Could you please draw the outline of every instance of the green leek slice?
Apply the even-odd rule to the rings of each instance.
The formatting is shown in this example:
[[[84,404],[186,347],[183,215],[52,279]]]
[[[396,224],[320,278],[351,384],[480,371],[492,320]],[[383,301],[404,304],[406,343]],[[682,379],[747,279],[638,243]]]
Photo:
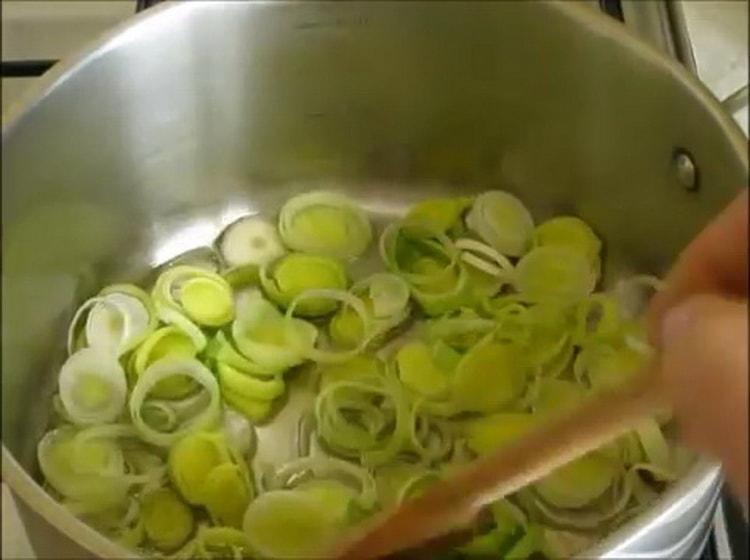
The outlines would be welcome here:
[[[255,377],[241,372],[226,364],[219,363],[217,372],[219,381],[222,392],[231,392],[243,397],[258,400],[270,401],[283,395],[285,389],[285,385],[282,379],[278,377],[264,379]]]
[[[324,389],[328,384],[338,381],[355,379],[360,376],[366,377],[379,376],[381,363],[373,357],[368,355],[358,355],[349,360],[338,363],[322,365],[318,370],[320,377],[320,390]]]
[[[244,266],[235,267],[222,272],[222,276],[233,289],[238,290],[249,286],[258,284],[260,279],[259,274],[259,266],[253,265],[242,265]]]
[[[328,330],[330,338],[337,346],[350,349],[358,347],[361,342],[366,336],[362,322],[357,312],[348,306],[342,306],[331,319],[329,323]],[[367,305],[368,301],[363,301],[363,305]]]
[[[343,527],[342,523],[336,516],[336,511],[329,510],[327,502],[308,492],[293,490],[276,490],[262,494],[249,504],[243,520],[243,529],[249,540],[252,548],[259,556],[270,558],[297,558],[306,559],[320,557],[328,550]]]
[[[352,509],[356,498],[356,492],[344,483],[335,480],[327,479],[314,479],[304,482],[295,487],[295,490],[306,493],[312,496],[317,500],[324,504],[332,520],[345,524],[354,516]]]
[[[644,453],[650,464],[653,467],[662,473],[664,478],[670,479],[674,478],[675,469],[671,451],[659,425],[654,419],[649,419],[640,423],[636,428],[637,435]]]
[[[355,258],[364,253],[372,240],[372,230],[368,217],[353,201],[343,195],[327,192],[318,191],[302,194],[292,198],[285,203],[279,214],[279,232],[285,244],[296,251],[344,259]]]
[[[441,398],[448,392],[450,379],[446,372],[437,367],[433,361],[433,356],[430,348],[422,342],[416,341],[403,345],[396,355],[399,377],[402,383],[418,394],[431,398]]]
[[[231,321],[233,317],[233,305],[231,288],[224,278],[214,272],[197,267],[186,265],[180,265],[165,269],[157,279],[151,294],[160,318],[166,323],[174,324],[190,333],[195,331],[188,326],[193,321],[200,325],[211,327],[221,326]],[[202,345],[197,345],[202,349]]]
[[[347,361],[359,354],[364,350],[374,335],[378,334],[372,327],[373,321],[363,301],[349,292],[340,290],[320,289],[312,289],[298,295],[287,309],[285,318],[286,324],[286,333],[293,345],[302,356],[319,363],[338,363]],[[306,337],[298,330],[294,329],[294,320],[293,315],[298,306],[303,305],[308,300],[329,300],[342,303],[357,314],[362,327],[363,336],[356,347],[342,350],[334,349],[330,350],[320,348],[315,345],[316,340],[312,337]]]
[[[437,285],[412,287],[412,295],[426,314],[433,317],[454,311],[472,303],[472,287],[469,281],[469,274],[464,266],[459,264],[454,271],[452,276]]]
[[[487,340],[477,344],[466,353],[458,364],[452,382],[452,398],[461,410],[489,413],[497,411],[521,396],[525,384],[526,372],[515,345]]]
[[[335,453],[349,457],[359,457],[362,464],[372,466],[382,465],[393,459],[406,445],[414,422],[413,411],[409,406],[400,383],[389,374],[331,382],[319,393],[315,403],[315,417],[319,438]]]
[[[158,549],[164,551],[173,551],[187,541],[193,531],[194,522],[192,513],[189,507],[182,502],[174,492],[166,488],[162,488],[150,493],[143,498],[141,505],[141,517],[145,533],[151,543]]]
[[[243,531],[231,527],[219,526],[210,526],[203,524],[198,527],[195,537],[179,550],[171,556],[176,559],[185,560],[197,558],[204,560],[225,560],[229,558],[240,560],[251,557],[250,543]]]
[[[254,399],[240,396],[233,392],[227,392],[223,395],[227,405],[231,407],[248,419],[254,422],[259,423],[267,419],[271,414],[273,410],[273,401]]]
[[[472,199],[468,197],[458,197],[454,198],[440,198],[428,199],[417,203],[410,208],[405,218],[406,222],[423,225],[433,230],[445,233],[454,228],[460,221],[462,214],[472,204]]]
[[[577,344],[584,345],[593,341],[602,341],[614,338],[620,331],[623,319],[619,305],[615,299],[605,294],[598,293],[590,295],[579,303],[576,310],[576,324],[573,336]]]
[[[603,494],[611,485],[619,472],[618,465],[605,456],[598,453],[593,452],[558,469],[534,484],[534,488],[542,498],[552,505],[562,508],[580,508],[591,502]]]
[[[335,497],[350,497],[363,509],[368,510],[373,508],[377,502],[376,482],[368,470],[362,467],[346,461],[330,457],[320,456],[307,456],[286,463],[277,470],[268,484],[270,490],[288,489],[292,488],[294,479],[300,478],[304,474],[311,473],[314,477],[311,481],[324,483],[333,482],[343,486],[350,492],[342,492],[341,488],[330,488]],[[320,493],[328,493],[325,487]],[[311,490],[310,485],[305,488]]]
[[[575,382],[557,379],[542,379],[540,382],[537,397],[534,406],[535,413],[542,415],[563,413],[571,410],[578,406],[584,401],[587,396],[587,392],[585,388]]]
[[[280,373],[272,368],[263,367],[244,356],[237,350],[230,338],[225,335],[223,331],[218,331],[206,349],[206,357],[213,360],[217,363],[224,363],[240,371],[260,377],[274,377]]]
[[[156,330],[136,349],[132,370],[136,380],[152,363],[167,356],[176,357],[195,358],[197,351],[192,338],[177,326],[166,326]],[[152,389],[151,395],[158,398],[179,399],[191,393],[197,388],[197,384],[191,379],[183,376],[176,376],[163,380]]]
[[[540,301],[552,299],[566,301],[579,301],[592,292],[598,279],[586,258],[580,254],[566,247],[546,246],[534,249],[525,255],[517,264],[515,277],[517,290],[534,301]]]
[[[243,373],[224,363],[219,363],[217,367],[219,383],[221,390],[222,396],[227,403],[248,418],[256,422],[265,419],[271,411],[271,401],[284,394],[285,386],[284,382],[280,377],[264,378],[256,378],[251,375]]]
[[[127,392],[127,383],[125,373],[115,356],[94,348],[84,348],[69,357],[61,368],[58,381],[61,400],[67,413],[78,424],[95,424],[113,421],[120,415],[125,403]]]
[[[280,373],[301,363],[304,359],[304,354],[299,351],[298,345],[309,346],[314,345],[318,332],[315,326],[301,319],[291,318],[287,321],[278,309],[254,291],[239,302],[237,308],[237,316],[232,325],[232,335],[237,348],[254,363],[264,369]]]
[[[589,225],[579,218],[571,216],[559,216],[548,220],[536,227],[533,237],[535,247],[552,246],[567,247],[582,254],[593,264],[597,263],[602,244]]]
[[[425,323],[427,339],[433,341],[439,340],[459,350],[466,350],[474,345],[496,327],[495,321],[481,317],[473,310],[462,308],[454,312],[429,320]]]
[[[533,429],[538,424],[538,419],[533,415],[526,413],[498,413],[467,421],[464,426],[464,430],[468,447],[477,454],[485,454],[505,446],[515,441]]]
[[[509,193],[502,191],[488,191],[477,196],[466,218],[467,227],[475,232],[482,239],[502,254],[508,256],[515,257],[523,255],[528,249],[531,243],[534,227],[533,219],[527,209],[519,199]]]
[[[184,499],[189,503],[196,505],[204,503],[206,496],[205,486],[207,478],[213,469],[225,463],[231,464],[232,457],[225,437],[221,433],[210,431],[193,431],[177,441],[169,450],[169,469],[171,480]]]
[[[124,461],[121,451],[115,442],[108,438],[94,438],[77,442],[75,438],[78,432],[73,427],[65,426],[48,432],[38,444],[37,453],[39,464],[46,480],[61,495],[77,503],[86,504],[87,509],[91,512],[103,511],[124,502],[129,486],[124,477]]]
[[[215,376],[202,364],[195,359],[166,357],[155,362],[145,370],[136,383],[131,393],[129,404],[130,414],[134,425],[143,440],[157,446],[168,447],[186,434],[196,430],[208,427],[216,423],[220,416],[220,390]],[[162,432],[154,429],[145,422],[142,416],[142,404],[154,386],[161,381],[175,375],[183,375],[191,377],[208,392],[210,400],[204,409],[196,414],[176,430],[169,432]]]
[[[267,296],[278,305],[287,308],[295,298],[309,290],[322,289],[342,290],[347,288],[348,280],[346,273],[342,265],[334,259],[318,256],[299,253],[292,253],[275,262],[271,267],[263,266],[260,270],[260,276],[261,284]],[[298,315],[308,317],[315,317],[327,314],[336,309],[336,301],[309,299],[295,309]]]
[[[578,355],[574,365],[574,370],[578,379],[586,379],[594,390],[603,390],[618,387],[638,373],[645,365],[648,358],[626,346],[614,346],[607,344],[596,344],[585,347]]]
[[[409,315],[409,303],[410,293],[408,284],[398,276],[388,273],[376,273],[354,284],[350,290],[352,295],[359,297],[371,318],[371,332],[365,332],[365,326],[359,312],[345,302],[331,319],[328,330],[332,341],[342,348],[358,348],[365,340],[368,346],[380,342],[385,335],[404,321]]]
[[[216,524],[238,528],[242,528],[242,519],[251,497],[248,486],[243,476],[242,470],[238,465],[230,463],[224,463],[214,467],[207,475],[203,482],[202,491],[202,503],[207,509],[211,517]]]
[[[426,289],[430,287],[439,291],[445,291],[446,281],[450,287],[455,281],[456,274],[455,269],[458,263],[459,253],[452,241],[447,235],[421,224],[411,224],[403,221],[389,224],[382,232],[379,243],[380,256],[388,270],[406,280],[411,286]]]

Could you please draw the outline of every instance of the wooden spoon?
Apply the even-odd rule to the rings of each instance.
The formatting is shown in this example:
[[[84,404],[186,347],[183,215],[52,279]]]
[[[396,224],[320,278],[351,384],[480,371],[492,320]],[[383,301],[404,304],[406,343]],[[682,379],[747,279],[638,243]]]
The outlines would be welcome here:
[[[592,451],[634,428],[640,421],[663,409],[665,403],[654,370],[646,370],[620,388],[603,393],[555,421],[543,424],[515,443],[477,460],[454,475],[433,485],[423,494],[362,526],[340,544],[332,557],[341,560],[364,560],[378,558],[417,547],[438,537],[464,529],[472,523],[481,508],[512,493],[552,472],[559,467]]]

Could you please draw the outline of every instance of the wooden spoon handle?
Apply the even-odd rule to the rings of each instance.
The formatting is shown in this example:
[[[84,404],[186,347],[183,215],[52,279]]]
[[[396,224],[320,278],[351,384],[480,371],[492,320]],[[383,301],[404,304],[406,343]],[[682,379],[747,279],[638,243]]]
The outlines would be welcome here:
[[[638,422],[658,411],[664,403],[654,375],[647,370],[625,387],[601,395],[554,422],[544,424],[517,442],[479,459],[455,475],[432,486],[422,495],[399,506],[396,510],[376,519],[338,549],[335,559],[362,560],[380,557],[418,546],[431,539],[462,528],[471,523],[482,507],[522,488],[569,462],[594,450],[632,429]]]

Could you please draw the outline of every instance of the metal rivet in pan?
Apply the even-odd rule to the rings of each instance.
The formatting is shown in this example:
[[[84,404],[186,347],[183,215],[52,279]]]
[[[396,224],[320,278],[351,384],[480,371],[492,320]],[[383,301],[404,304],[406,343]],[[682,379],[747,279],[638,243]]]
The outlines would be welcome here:
[[[676,176],[679,183],[685,190],[692,191],[697,190],[699,185],[698,180],[698,170],[691,155],[683,149],[679,149],[675,151],[673,158],[673,164]]]

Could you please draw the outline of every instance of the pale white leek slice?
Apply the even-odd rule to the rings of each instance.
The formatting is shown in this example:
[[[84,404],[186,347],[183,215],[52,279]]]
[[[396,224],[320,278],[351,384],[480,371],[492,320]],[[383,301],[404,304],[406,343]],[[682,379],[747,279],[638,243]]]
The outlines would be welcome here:
[[[134,386],[130,397],[129,406],[131,417],[134,425],[143,440],[157,446],[168,447],[185,435],[193,431],[210,427],[218,421],[221,413],[220,402],[220,390],[216,378],[204,365],[195,359],[167,357],[155,362],[144,371]],[[142,406],[151,389],[159,382],[174,375],[183,375],[192,378],[206,390],[210,396],[210,400],[204,409],[193,417],[185,422],[176,430],[169,432],[158,431],[147,424],[142,415]]]
[[[230,447],[240,456],[245,456],[249,454],[253,448],[256,440],[253,428],[249,421],[241,414],[229,408],[225,408],[223,414],[223,430],[227,441]]]
[[[156,325],[156,314],[148,294],[136,286],[128,284],[112,285],[102,291],[99,295],[84,302],[75,313],[68,331],[68,353],[73,354],[77,348],[77,343],[82,342],[87,346],[98,348],[119,356],[134,348],[152,332]],[[79,324],[86,318],[82,335],[79,331]]]
[[[514,272],[514,267],[510,260],[501,253],[489,245],[470,238],[463,238],[455,241],[455,246],[462,251],[462,260],[489,274],[510,278]],[[480,255],[486,258],[481,258],[477,255]],[[486,262],[488,258],[490,262]]]
[[[60,494],[85,510],[93,513],[107,509],[124,502],[129,485],[125,477],[125,466],[122,453],[114,440],[106,438],[91,438],[84,441],[76,441],[77,430],[69,425],[47,432],[37,446],[37,455],[40,467],[47,482]]]
[[[249,265],[260,266],[271,262],[282,256],[286,252],[276,229],[275,225],[257,216],[247,216],[239,219],[228,226],[220,236],[219,249],[222,257],[229,267],[237,267]]]
[[[133,297],[123,294],[114,293],[104,298],[113,306],[99,305],[94,306],[89,313],[86,324],[86,336],[90,346],[106,349],[119,355],[133,347],[133,341],[142,340],[142,334],[148,329],[149,316],[147,311],[140,301]]]
[[[366,213],[362,210],[349,198],[339,194],[321,191],[316,191],[299,195],[288,200],[281,209],[279,216],[279,232],[285,244],[296,251],[344,259],[355,258],[365,252],[372,239],[372,228]]]
[[[127,385],[125,373],[116,357],[100,349],[84,348],[69,357],[61,368],[58,382],[61,400],[68,414],[78,424],[94,424],[111,422],[117,418],[123,409],[127,394]]]
[[[397,275],[388,273],[376,273],[353,285],[351,291],[356,294],[366,293],[372,303],[373,314],[375,319],[391,318],[402,313],[409,301],[410,293],[408,284]]]
[[[504,191],[487,191],[477,196],[466,218],[466,225],[486,242],[503,255],[514,257],[523,255],[529,248],[534,230],[533,220],[528,210],[518,198]]]

